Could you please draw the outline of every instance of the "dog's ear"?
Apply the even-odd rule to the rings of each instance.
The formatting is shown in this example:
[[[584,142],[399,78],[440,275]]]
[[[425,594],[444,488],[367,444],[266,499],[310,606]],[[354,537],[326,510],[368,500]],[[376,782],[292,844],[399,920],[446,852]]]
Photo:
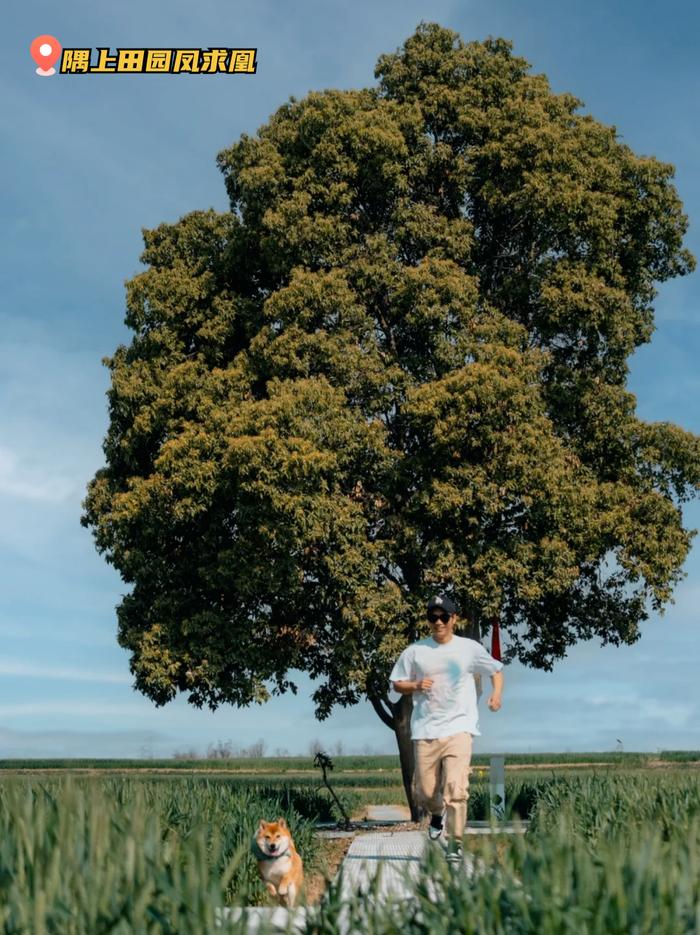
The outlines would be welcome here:
[[[261,819],[259,823],[258,830],[258,832],[263,832],[267,827],[268,823],[265,821]]]
[[[283,828],[287,829],[287,824],[284,818],[285,817],[278,817],[277,820],[278,825]]]

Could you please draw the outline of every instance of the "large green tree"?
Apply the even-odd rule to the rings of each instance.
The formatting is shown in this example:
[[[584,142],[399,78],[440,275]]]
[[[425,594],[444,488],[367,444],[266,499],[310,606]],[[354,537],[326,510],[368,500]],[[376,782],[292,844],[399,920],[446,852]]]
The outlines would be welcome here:
[[[558,93],[502,40],[465,43],[452,31],[424,23],[397,53],[380,57],[373,89],[313,93],[283,105],[253,137],[245,136],[218,156],[230,200],[230,212],[198,211],[145,233],[144,270],[127,283],[127,323],[134,337],[107,361],[112,378],[105,464],[89,485],[83,522],[130,588],[118,608],[119,642],[129,650],[136,687],[160,705],[184,691],[194,705],[248,704],[294,688],[289,671],[304,670],[320,680],[314,695],[319,717],[366,696],[398,737],[407,781],[410,775],[409,698],[393,704],[387,696],[389,666],[406,644],[423,634],[425,598],[438,587],[452,593],[475,627],[497,616],[505,633],[508,657],[547,669],[581,638],[633,644],[650,609],[662,610],[678,580],[693,534],[683,527],[681,505],[700,483],[700,440],[672,424],[641,422],[626,384],[629,356],[652,335],[654,283],[689,272],[694,260],[681,244],[687,225],[668,164],[636,155],[607,127],[580,112],[581,101]]]

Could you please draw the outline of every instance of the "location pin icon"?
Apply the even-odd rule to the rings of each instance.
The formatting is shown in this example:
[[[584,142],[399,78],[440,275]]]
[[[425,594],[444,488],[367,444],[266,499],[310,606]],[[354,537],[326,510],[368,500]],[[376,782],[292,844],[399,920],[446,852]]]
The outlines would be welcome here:
[[[30,53],[37,65],[36,73],[41,76],[50,76],[55,74],[55,70],[53,66],[58,60],[62,51],[62,47],[56,38],[50,35],[40,35],[33,40],[30,47]]]

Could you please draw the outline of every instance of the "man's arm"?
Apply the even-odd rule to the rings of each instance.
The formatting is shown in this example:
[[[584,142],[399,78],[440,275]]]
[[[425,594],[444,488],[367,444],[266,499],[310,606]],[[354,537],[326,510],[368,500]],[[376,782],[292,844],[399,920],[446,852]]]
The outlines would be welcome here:
[[[492,692],[488,701],[488,706],[490,710],[497,711],[500,709],[502,702],[502,693],[504,681],[502,670],[492,674],[490,677],[492,685]]]
[[[427,679],[415,680],[409,680],[395,681],[392,683],[395,690],[402,695],[408,695],[422,691],[429,691],[433,684],[433,680],[425,678]]]

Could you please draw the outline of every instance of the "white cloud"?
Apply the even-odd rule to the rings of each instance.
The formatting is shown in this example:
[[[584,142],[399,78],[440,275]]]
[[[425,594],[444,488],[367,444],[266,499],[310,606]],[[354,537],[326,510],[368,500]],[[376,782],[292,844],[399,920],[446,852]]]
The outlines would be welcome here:
[[[639,694],[633,693],[621,694],[599,695],[590,697],[587,703],[594,707],[608,707],[615,712],[615,716],[620,722],[631,715],[632,722],[642,723],[662,722],[667,724],[671,727],[682,727],[688,725],[695,712],[695,705],[686,702],[650,697],[643,697]]]
[[[0,675],[21,677],[25,677],[106,683],[131,684],[132,678],[128,673],[99,672],[29,663],[30,664],[10,660],[0,661]]]
[[[77,480],[42,472],[41,468],[22,460],[13,452],[5,447],[0,447],[0,495],[47,502],[63,502],[77,489]]]
[[[53,758],[78,757],[82,758],[123,757],[143,758],[157,755],[169,756],[173,748],[173,739],[167,735],[147,730],[119,731],[18,731],[0,728],[0,747],[4,758]]]
[[[84,701],[63,701],[52,699],[45,700],[0,704],[0,718],[6,718],[33,716],[52,717],[59,716],[92,718],[101,716],[108,717],[112,716],[142,718],[144,713],[144,706],[137,703],[103,703],[88,699]]]
[[[80,504],[88,480],[102,461],[100,442],[106,419],[104,393],[108,378],[100,364],[98,352],[63,348],[47,328],[4,313],[0,318],[0,371],[4,374],[0,390],[0,410],[3,414],[0,438],[0,497],[4,522],[0,525],[0,543],[10,554],[34,563],[61,555],[88,536],[79,527]]]

